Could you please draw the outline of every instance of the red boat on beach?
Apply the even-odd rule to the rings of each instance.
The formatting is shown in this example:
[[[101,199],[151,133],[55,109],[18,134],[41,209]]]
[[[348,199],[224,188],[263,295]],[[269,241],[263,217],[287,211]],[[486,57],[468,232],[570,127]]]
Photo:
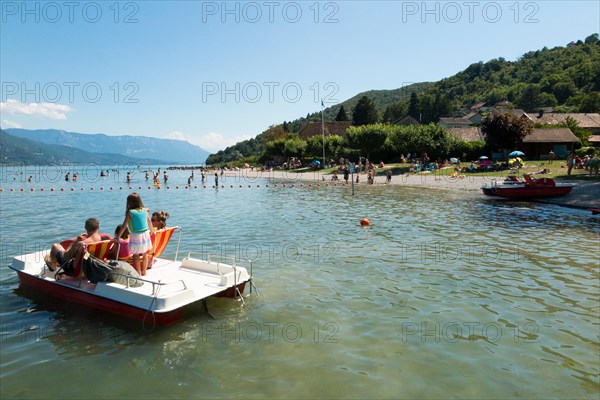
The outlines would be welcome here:
[[[512,199],[530,199],[556,197],[566,195],[571,192],[574,185],[570,184],[557,184],[552,178],[533,178],[529,175],[523,175],[524,180],[520,180],[514,176],[509,176],[505,181],[501,182],[494,181],[481,187],[484,194],[490,196],[494,196]]]
[[[186,307],[212,296],[240,298],[243,303],[242,294],[247,283],[252,286],[252,264],[247,268],[237,264],[235,259],[228,257],[228,263],[222,262],[225,257],[201,253],[190,252],[181,261],[177,261],[180,240],[178,240],[176,254],[174,260],[165,259],[160,257],[175,230],[182,231],[178,226],[157,231],[153,236],[152,267],[144,277],[135,274],[112,272],[113,278],[107,281],[91,282],[86,275],[84,263],[91,255],[95,259],[105,260],[115,242],[109,240],[85,245],[73,264],[75,272],[63,277],[56,271],[50,271],[43,258],[48,254],[47,250],[16,256],[9,267],[17,272],[21,284],[33,287],[40,292],[62,299],[66,302],[76,303],[156,325],[169,325],[182,320]]]

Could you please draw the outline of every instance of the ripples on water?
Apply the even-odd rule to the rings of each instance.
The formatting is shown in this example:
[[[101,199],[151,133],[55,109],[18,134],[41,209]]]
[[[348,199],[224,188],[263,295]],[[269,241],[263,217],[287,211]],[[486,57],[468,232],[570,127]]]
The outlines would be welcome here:
[[[358,187],[354,198],[346,187],[274,187],[273,182],[260,181],[261,189],[228,178],[234,189],[140,190],[145,204],[153,210],[168,210],[172,216],[168,224],[183,226],[182,250],[207,250],[254,259],[256,283],[262,295],[249,298],[246,306],[224,299],[210,299],[209,305],[213,319],[198,307],[181,325],[145,332],[139,324],[45,299],[18,285],[17,277],[7,268],[1,269],[2,365],[1,398],[105,398],[109,397],[200,398],[230,397],[399,398],[597,398],[599,377],[599,220],[585,212],[548,205],[493,200],[471,192],[450,192],[400,187]],[[103,231],[111,233],[122,219],[127,191],[89,191],[0,193],[2,264],[7,265],[13,255],[48,247],[54,240],[80,232],[86,217],[99,216]],[[188,173],[172,172],[171,184],[184,185]],[[357,225],[362,216],[373,222],[367,230]],[[36,383],[23,385],[23,377],[36,376]],[[175,248],[170,245],[165,255],[174,256]],[[65,389],[65,377],[75,382]]]

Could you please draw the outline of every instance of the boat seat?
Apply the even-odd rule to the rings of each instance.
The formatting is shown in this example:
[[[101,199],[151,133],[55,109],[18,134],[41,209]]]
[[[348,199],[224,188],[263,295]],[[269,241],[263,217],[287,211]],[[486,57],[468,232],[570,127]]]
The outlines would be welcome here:
[[[150,236],[153,244],[153,248],[150,254],[151,258],[158,257],[163,253],[167,246],[175,230],[180,227],[176,226],[175,227],[165,228],[155,231],[155,234]]]
[[[111,240],[103,240],[103,241],[91,243],[83,244],[81,249],[75,257],[74,264],[74,272],[69,276],[79,278],[83,278],[82,267],[84,259],[87,254],[91,255],[99,259],[104,260],[108,258],[108,256],[114,245],[114,242]]]
[[[156,231],[150,235],[153,247],[152,246],[152,250],[148,252],[148,269],[152,269],[153,260],[161,255],[162,255],[175,231],[178,229],[182,229],[178,226],[173,227],[165,228]],[[135,267],[135,264],[132,259],[127,259],[129,260],[125,260]]]

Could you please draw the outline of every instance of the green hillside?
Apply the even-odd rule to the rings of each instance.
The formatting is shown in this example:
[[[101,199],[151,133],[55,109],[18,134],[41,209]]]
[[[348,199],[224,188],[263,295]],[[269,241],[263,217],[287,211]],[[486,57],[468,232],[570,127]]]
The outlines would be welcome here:
[[[530,112],[542,107],[551,107],[560,112],[600,112],[600,43],[599,34],[595,34],[564,47],[546,48],[529,52],[513,62],[501,58],[475,63],[455,75],[433,83],[419,83],[393,90],[374,90],[361,93],[337,105],[324,109],[325,121],[334,121],[342,105],[346,111],[348,119],[352,121],[352,111],[361,97],[366,96],[372,100],[378,112],[380,122],[391,122],[411,112],[412,116],[424,123],[437,122],[441,116],[450,116],[452,112],[483,101],[491,105],[504,100],[511,101],[515,106]],[[220,164],[235,161],[257,159],[265,149],[267,142],[301,131],[308,121],[321,121],[320,111],[271,127],[251,140],[240,142],[208,157],[207,164]],[[412,93],[416,94],[416,101],[412,110],[409,103]]]

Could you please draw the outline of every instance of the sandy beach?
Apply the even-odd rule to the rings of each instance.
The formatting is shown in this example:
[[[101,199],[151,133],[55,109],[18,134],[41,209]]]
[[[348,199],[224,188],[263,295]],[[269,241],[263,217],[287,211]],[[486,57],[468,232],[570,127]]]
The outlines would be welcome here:
[[[458,191],[469,191],[476,195],[481,194],[481,187],[485,184],[489,184],[495,180],[501,181],[505,177],[492,174],[464,175],[458,178],[432,173],[427,174],[405,174],[392,176],[391,184],[412,187],[420,187],[432,189]],[[570,181],[560,180],[566,183],[573,183],[575,186],[570,194],[562,197],[539,200],[541,202],[556,204],[570,207],[587,209],[592,208],[600,208],[600,182],[594,181],[574,180]],[[248,170],[242,170],[235,173],[249,179],[261,178],[288,181],[296,181],[333,184],[343,184],[343,175],[339,174],[339,179],[336,183],[331,181],[332,174],[324,174],[315,171],[299,173],[283,171],[260,172]],[[375,176],[375,185],[386,185],[386,176]],[[366,185],[367,175],[361,173],[358,185]],[[229,171],[228,175],[233,173]]]

